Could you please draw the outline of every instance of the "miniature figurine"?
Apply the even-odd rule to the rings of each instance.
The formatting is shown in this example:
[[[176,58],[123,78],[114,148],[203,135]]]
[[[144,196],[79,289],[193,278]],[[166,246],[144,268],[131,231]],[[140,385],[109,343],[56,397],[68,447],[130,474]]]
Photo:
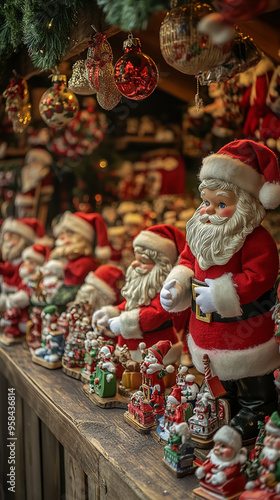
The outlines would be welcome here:
[[[280,460],[279,456],[280,446],[280,418],[278,412],[274,412],[268,421],[265,425],[265,436],[263,442],[264,446],[259,456],[258,461],[257,480],[247,482],[246,487],[246,491],[240,496],[240,500],[249,500],[253,499],[260,500],[278,500],[280,497]]]
[[[277,408],[277,399],[273,381],[273,370],[280,365],[280,357],[273,333],[274,328],[271,309],[275,302],[273,288],[277,275],[279,264],[277,247],[272,237],[261,225],[266,209],[275,209],[280,203],[280,176],[277,158],[273,152],[265,146],[249,140],[237,140],[226,145],[216,153],[205,158],[200,173],[202,203],[188,223],[186,235],[187,242],[179,263],[168,276],[161,292],[161,303],[164,309],[171,312],[181,311],[192,305],[188,342],[194,364],[199,371],[203,372],[202,358],[205,353],[209,355],[214,372],[221,380],[227,392],[227,397],[231,405],[232,417],[231,423],[242,435],[244,441],[249,442],[256,439],[258,431],[257,422]]]
[[[253,480],[257,478],[257,474],[259,466],[259,457],[262,450],[264,446],[264,440],[266,433],[265,428],[265,424],[269,421],[269,416],[267,416],[264,422],[260,421],[258,422],[259,432],[258,436],[256,440],[255,445],[249,456],[249,457],[245,465],[246,467],[244,471],[248,480]]]
[[[137,430],[139,432],[145,434],[149,433],[155,426],[155,417],[152,406],[145,400],[144,395],[142,391],[137,391],[132,393],[129,400],[128,409],[126,413],[125,411],[124,417],[127,423]]]
[[[85,352],[86,354],[85,342],[87,333],[90,329],[90,320],[88,317],[80,315],[81,319],[76,320],[75,325],[72,329],[71,333],[68,337],[65,346],[62,362],[62,368],[64,373],[69,376],[80,380],[81,372],[85,365]]]
[[[140,365],[140,371],[142,375],[142,390],[146,401],[150,402],[154,390],[157,389],[161,394],[165,395],[165,384],[163,378],[169,373],[174,373],[174,366],[169,365],[165,368],[163,363],[163,359],[171,348],[172,346],[171,342],[167,340],[163,340],[158,342],[150,348],[146,349],[146,343],[140,343],[139,345],[142,355],[142,361]]]
[[[132,360],[131,354],[127,346],[125,345],[118,348],[117,351],[118,357],[118,361],[124,368],[120,385],[119,386],[119,391],[121,394],[129,396],[131,391],[135,390],[139,388],[141,384],[142,378],[140,371],[140,363]]]
[[[228,499],[237,499],[243,490],[247,480],[241,471],[241,466],[245,463],[247,456],[246,448],[242,448],[242,442],[241,435],[233,428],[226,425],[218,430],[214,437],[214,447],[210,452],[207,459],[202,466],[197,469],[195,473],[200,482],[200,487],[194,490],[195,495],[200,498],[207,499],[217,498]]]
[[[81,373],[83,376],[83,381],[84,381],[88,378],[89,381],[90,377],[95,370],[96,369],[97,357],[99,349],[98,341],[97,340],[94,332],[90,331],[89,330],[86,334],[85,347],[85,365]]]
[[[110,397],[114,397],[116,394],[116,378],[115,373],[116,369],[115,366],[111,360],[114,351],[114,347],[110,345],[106,345],[101,348],[99,353],[100,359],[97,365],[96,370],[91,377],[90,382],[90,392],[94,392],[102,398]]]
[[[183,345],[178,340],[172,321],[172,317],[161,307],[159,299],[159,291],[164,280],[174,264],[185,242],[184,234],[172,226],[158,225],[141,232],[133,241],[135,259],[126,272],[126,282],[121,292],[125,300],[118,307],[106,306],[93,313],[93,322],[97,321],[98,326],[108,326],[114,335],[118,336],[118,344],[121,348],[125,343],[130,350],[133,360],[140,362],[141,358],[138,348],[139,341],[143,338],[148,348],[160,340],[170,340],[173,345],[169,353],[169,363],[176,362],[180,356]]]
[[[62,362],[61,361],[64,350],[65,338],[62,332],[60,332],[57,328],[58,315],[56,306],[47,306],[42,313],[42,341],[41,346],[33,351],[31,348],[32,357],[32,361],[37,364],[39,364],[49,369],[55,369],[62,366]]]
[[[188,403],[186,398],[187,397],[183,396],[181,387],[173,386],[171,394],[167,398],[167,402],[166,407],[163,418],[159,420],[159,425],[157,431],[159,437],[165,441],[168,441],[170,436],[170,430],[174,423],[179,424],[183,422],[187,422],[192,415],[192,405]]]
[[[195,404],[197,395],[199,392],[199,385],[194,382],[195,380],[195,376],[189,373],[188,372],[188,367],[186,366],[180,365],[178,371],[176,378],[176,386],[180,387],[182,390],[182,395],[186,397],[188,402],[190,402],[194,408]]]
[[[168,445],[165,446],[164,451],[164,463],[174,472],[177,477],[181,477],[187,474],[193,473],[195,469],[193,464],[194,456],[194,448],[190,438],[190,434],[188,430],[188,425],[185,421],[180,423],[171,425],[168,441]]]

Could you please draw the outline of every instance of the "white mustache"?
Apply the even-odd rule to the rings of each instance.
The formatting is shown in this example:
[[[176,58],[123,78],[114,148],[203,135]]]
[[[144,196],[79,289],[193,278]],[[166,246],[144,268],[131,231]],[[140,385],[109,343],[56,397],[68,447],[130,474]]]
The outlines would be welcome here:
[[[217,225],[221,225],[227,221],[228,219],[228,217],[220,217],[220,216],[216,214],[212,215],[205,214],[201,216],[199,216],[199,221],[203,223],[207,223],[209,220],[211,224]]]

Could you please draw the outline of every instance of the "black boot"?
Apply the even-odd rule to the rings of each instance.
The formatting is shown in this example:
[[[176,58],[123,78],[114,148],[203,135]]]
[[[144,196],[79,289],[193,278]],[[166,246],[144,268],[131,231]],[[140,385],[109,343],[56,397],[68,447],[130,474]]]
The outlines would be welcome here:
[[[263,421],[266,415],[271,415],[277,408],[277,393],[275,387],[273,373],[256,377],[250,377],[242,379],[236,381],[237,389],[237,399],[242,409],[232,418],[230,426],[232,426],[241,433],[244,444],[248,444],[256,439],[258,432],[258,421]]]
[[[239,411],[240,411],[241,407],[238,400],[237,395],[238,388],[236,382],[237,381],[222,381],[222,385],[226,391],[226,395],[222,398],[227,400],[230,406],[230,413],[232,419]]]

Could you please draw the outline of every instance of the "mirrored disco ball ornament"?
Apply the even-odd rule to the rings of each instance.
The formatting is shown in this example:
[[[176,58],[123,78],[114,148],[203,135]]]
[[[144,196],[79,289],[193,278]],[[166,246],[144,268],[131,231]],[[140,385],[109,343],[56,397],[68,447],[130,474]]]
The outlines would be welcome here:
[[[49,126],[61,127],[72,120],[76,115],[79,109],[78,101],[75,95],[66,87],[66,75],[52,75],[52,82],[53,86],[48,89],[43,95],[39,104],[39,111],[42,118]]]
[[[147,55],[141,51],[140,39],[134,37],[130,34],[123,44],[124,54],[116,63],[114,73],[115,83],[120,93],[129,99],[136,100],[141,100],[147,98],[154,91],[157,86],[159,76],[158,69],[154,61]]]

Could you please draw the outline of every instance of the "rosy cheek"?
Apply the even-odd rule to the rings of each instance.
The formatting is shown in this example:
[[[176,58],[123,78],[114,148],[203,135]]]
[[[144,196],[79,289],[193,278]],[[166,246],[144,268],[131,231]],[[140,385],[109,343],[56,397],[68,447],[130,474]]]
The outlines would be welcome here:
[[[229,207],[225,207],[227,208],[222,209],[220,213],[222,217],[224,217],[231,218],[233,215],[235,211],[235,208]]]
[[[276,439],[274,443],[274,447],[277,451],[278,450],[280,449],[280,439]]]
[[[204,205],[200,210],[199,215],[200,213],[200,216],[204,215],[206,212],[206,208]]]
[[[223,450],[223,454],[225,458],[229,458],[232,454],[232,449],[228,448],[226,448]]]

